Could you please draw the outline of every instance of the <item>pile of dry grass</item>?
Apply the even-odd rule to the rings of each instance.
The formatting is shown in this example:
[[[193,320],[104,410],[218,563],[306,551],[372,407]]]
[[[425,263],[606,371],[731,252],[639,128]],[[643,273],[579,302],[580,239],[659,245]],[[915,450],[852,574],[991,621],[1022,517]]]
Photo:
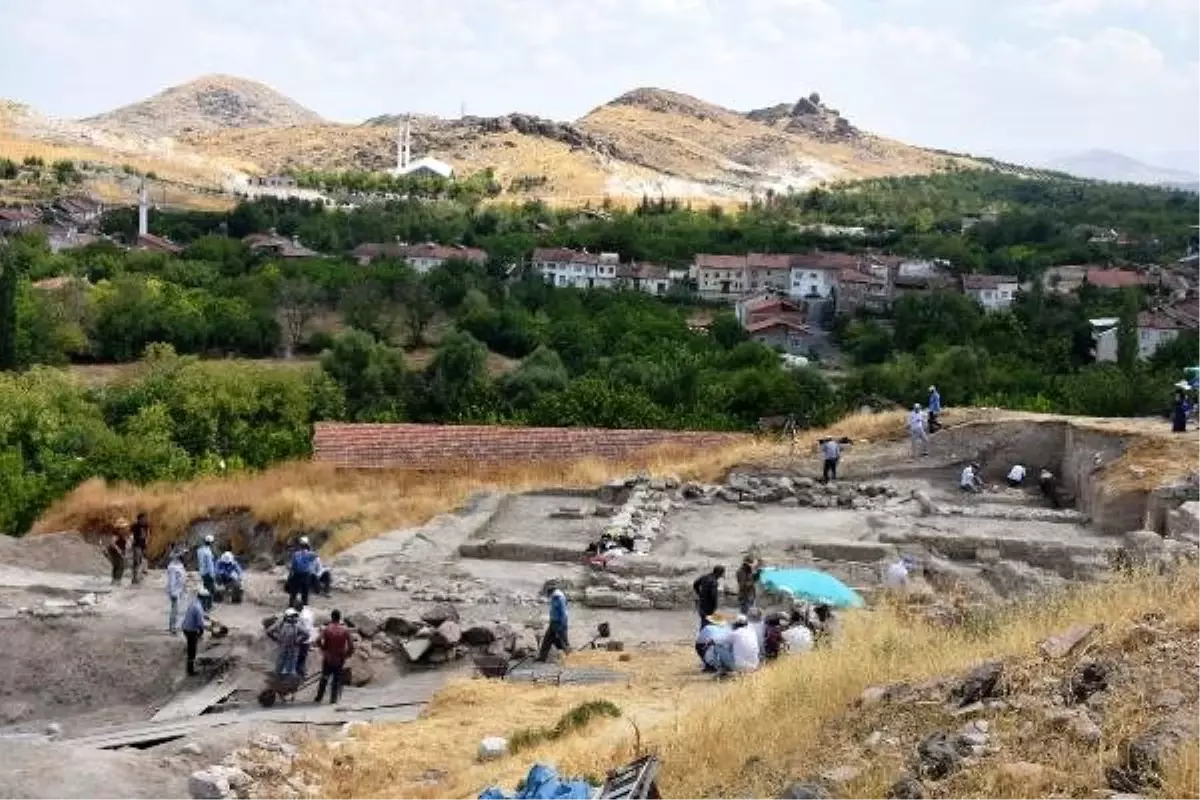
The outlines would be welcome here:
[[[257,472],[202,478],[182,483],[162,482],[141,486],[107,483],[98,479],[84,483],[54,505],[33,525],[34,534],[75,529],[89,535],[107,532],[118,517],[132,519],[138,512],[148,513],[152,528],[151,557],[157,557],[182,535],[194,520],[233,510],[247,510],[256,520],[273,526],[282,541],[298,532],[329,528],[334,532],[324,550],[327,555],[396,528],[423,524],[434,516],[454,510],[476,492],[592,487],[639,470],[697,480],[716,480],[734,465],[773,463],[813,459],[817,440],[823,436],[848,436],[856,440],[877,441],[904,436],[903,414],[853,414],[826,430],[800,432],[794,446],[775,440],[748,437],[741,443],[701,451],[666,445],[617,462],[595,459],[496,466],[469,463],[448,465],[435,471],[383,470],[353,471],[311,462],[293,462]]]
[[[631,672],[627,685],[596,687],[523,686],[477,679],[455,683],[439,695],[424,718],[410,724],[372,726],[333,750],[316,744],[307,751],[302,768],[317,775],[327,797],[468,797],[492,782],[512,786],[534,762],[553,763],[565,774],[599,776],[633,756],[639,744],[662,757],[660,785],[666,797],[777,796],[782,780],[808,774],[838,752],[846,733],[839,731],[859,695],[869,686],[958,674],[985,659],[1032,656],[1039,641],[1076,623],[1102,623],[1116,637],[1149,612],[1161,615],[1166,624],[1194,630],[1199,622],[1200,583],[1191,571],[1175,576],[1127,576],[1109,584],[1078,587],[1050,601],[1000,611],[986,628],[950,630],[930,626],[891,607],[848,614],[835,647],[778,664],[727,685],[700,678],[691,649],[634,654],[628,663],[615,662],[614,654],[572,654],[571,664],[605,663]],[[539,745],[520,755],[483,765],[475,762],[475,747],[482,736],[507,734],[522,727],[551,724],[570,707],[601,695],[623,709],[623,719],[593,721],[586,732]],[[1074,777],[1076,785],[1095,785],[1100,767],[1115,760],[1116,729],[1098,754],[1052,765]],[[1196,796],[1195,763],[1183,755],[1168,776],[1171,786],[1187,789],[1177,796]],[[868,771],[851,796],[880,796],[895,773]],[[985,771],[979,773],[980,790],[1004,788]],[[1120,714],[1119,727],[1137,726],[1139,720]]]

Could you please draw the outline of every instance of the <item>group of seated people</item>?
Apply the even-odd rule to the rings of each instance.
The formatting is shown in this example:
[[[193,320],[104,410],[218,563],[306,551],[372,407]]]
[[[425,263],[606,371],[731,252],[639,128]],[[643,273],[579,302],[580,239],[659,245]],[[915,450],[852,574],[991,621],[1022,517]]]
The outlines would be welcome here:
[[[819,604],[812,606],[803,605],[792,609],[789,613],[775,612],[766,615],[758,608],[752,608],[745,614],[739,614],[729,625],[718,615],[710,615],[695,640],[695,649],[703,664],[703,671],[725,677],[731,674],[754,671],[760,666],[785,654],[795,655],[808,652],[825,641],[833,629],[833,615],[829,604]]]

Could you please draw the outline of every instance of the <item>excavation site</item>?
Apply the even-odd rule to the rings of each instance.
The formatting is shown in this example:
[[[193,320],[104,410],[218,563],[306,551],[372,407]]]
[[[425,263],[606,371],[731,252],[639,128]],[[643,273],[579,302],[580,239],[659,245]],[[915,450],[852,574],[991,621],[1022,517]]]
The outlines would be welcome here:
[[[112,583],[97,531],[62,531],[0,541],[0,622],[10,653],[0,677],[0,735],[6,752],[0,794],[16,797],[476,796],[491,784],[511,787],[537,761],[604,783],[606,772],[649,753],[664,791],[778,792],[810,777],[825,793],[780,796],[852,796],[911,773],[927,796],[952,796],[966,772],[926,773],[921,748],[928,730],[882,728],[852,735],[812,740],[812,757],[847,761],[836,776],[785,774],[790,755],[770,750],[756,766],[739,765],[721,787],[703,785],[687,759],[717,732],[691,721],[703,704],[750,695],[781,709],[785,678],[833,681],[849,702],[820,711],[831,725],[895,697],[906,697],[906,713],[942,714],[942,692],[962,687],[893,682],[936,677],[921,671],[979,666],[984,646],[962,635],[964,626],[997,613],[1123,581],[1167,581],[1195,569],[1200,511],[1193,435],[1174,439],[1151,423],[994,414],[954,420],[931,437],[927,454],[914,453],[901,430],[859,437],[839,430],[790,442],[768,442],[709,476],[656,468],[622,474],[592,486],[482,491],[420,526],[389,531],[334,553],[328,531],[312,531],[314,544],[331,577],[327,593],[315,588],[307,604],[319,628],[339,609],[355,642],[339,701],[314,703],[322,654],[312,646],[299,689],[273,681],[278,645],[270,637],[285,609],[290,542],[245,509],[215,509],[193,522],[186,535],[187,598],[201,585],[194,553],[210,535],[216,555],[230,548],[245,567],[241,603],[225,596],[213,605],[191,675],[185,673],[184,640],[167,632],[166,554],[155,558],[140,583]],[[824,649],[726,681],[705,673],[697,656],[697,579],[723,565],[718,614],[734,621],[740,612],[734,573],[748,557],[765,569],[814,570],[836,579],[863,599],[863,607],[836,611],[840,626]],[[1172,713],[1196,709],[1194,627],[1172,628],[1181,609],[1146,601],[1156,640],[1180,645],[1158,656],[1183,658]],[[584,721],[579,731],[518,745],[514,730],[552,729],[561,713],[601,698],[620,709],[612,720]],[[954,762],[986,765],[1027,741],[994,720]],[[1111,710],[1053,700],[1068,730],[1085,718],[1104,732],[1094,751],[1107,764],[1125,751],[1104,720]],[[570,613],[571,649],[537,660],[552,589],[561,590]],[[958,728],[987,714],[1022,714],[999,689],[979,692],[977,712],[920,723]],[[825,481],[815,443],[825,435],[842,440],[837,479]],[[753,603],[764,613],[788,612],[798,599],[760,585]],[[898,656],[939,636],[953,643],[919,669]],[[1093,656],[1128,626],[1095,619]],[[1155,660],[1132,647],[1114,673],[1129,677]],[[910,642],[881,645],[884,623],[919,629]],[[1081,633],[1068,662],[1030,653],[1067,675],[1085,651]],[[898,593],[885,579],[898,561],[909,576]],[[964,468],[975,464],[976,490],[961,489]],[[869,704],[859,698],[861,678],[879,693]],[[1036,695],[1012,676],[1007,692]],[[1063,620],[1085,621],[1065,599]],[[1048,618],[1009,638],[1034,637]],[[737,732],[725,744],[736,747],[753,732]],[[1106,614],[1127,613],[1116,599]],[[1024,480],[1008,481],[1019,464]]]

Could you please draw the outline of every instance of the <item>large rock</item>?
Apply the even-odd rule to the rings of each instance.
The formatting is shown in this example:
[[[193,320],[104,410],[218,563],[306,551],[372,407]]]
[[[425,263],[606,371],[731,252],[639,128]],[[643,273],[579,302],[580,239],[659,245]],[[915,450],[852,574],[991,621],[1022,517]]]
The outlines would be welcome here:
[[[626,610],[645,610],[650,609],[653,605],[652,601],[645,596],[635,593],[626,593],[621,596],[619,603],[619,608]]]
[[[1114,667],[1107,662],[1095,660],[1088,660],[1078,664],[1071,675],[1067,687],[1067,701],[1073,703],[1083,703],[1093,694],[1106,690],[1115,672]]]
[[[1174,753],[1183,746],[1193,746],[1197,731],[1197,721],[1194,713],[1174,717],[1156,724],[1144,733],[1122,744],[1118,751],[1121,755],[1119,762],[1105,770],[1109,784],[1115,791],[1140,793],[1148,789],[1161,787],[1164,769]]]
[[[224,800],[232,795],[232,790],[223,767],[213,766],[208,769],[197,771],[191,774],[188,781],[188,788],[190,796],[199,800]]]
[[[828,786],[819,779],[807,779],[790,783],[779,796],[785,800],[822,800],[832,797]]]
[[[369,639],[375,636],[384,625],[385,618],[373,611],[362,611],[348,614],[346,618],[347,624],[357,630],[363,638]]]
[[[971,671],[954,691],[953,696],[960,707],[962,707],[994,697],[999,696],[1002,692],[1003,663],[999,661],[994,661],[983,664]]]
[[[917,765],[922,776],[937,780],[944,778],[958,770],[961,764],[961,758],[956,745],[956,737],[944,731],[937,731],[923,739],[919,744],[917,750]]]
[[[419,624],[404,617],[392,615],[387,617],[383,623],[383,630],[390,635],[400,637],[408,637],[414,635],[421,627]]]
[[[1103,626],[1093,624],[1081,624],[1072,627],[1063,632],[1043,640],[1039,645],[1040,652],[1049,659],[1062,659],[1079,651]]]
[[[420,638],[410,640],[403,645],[403,650],[409,663],[419,663],[428,653],[432,647],[430,639]]]
[[[1168,538],[1194,544],[1200,544],[1200,502],[1189,501],[1167,512],[1166,519],[1166,534]]]
[[[447,603],[440,603],[421,615],[422,621],[435,628],[448,620],[459,622],[459,615],[454,606]]]
[[[348,682],[350,686],[360,687],[370,683],[374,677],[374,670],[365,654],[360,650],[356,650],[346,662],[345,667],[348,674]]]
[[[538,648],[538,642],[537,638],[531,631],[523,629],[519,631],[514,635],[513,642],[511,649],[511,654],[513,658],[520,659],[528,657],[536,653]]]
[[[922,800],[926,796],[924,787],[920,780],[910,775],[903,775],[892,784],[886,793],[886,797],[898,800]]]
[[[461,629],[457,622],[450,620],[446,620],[437,627],[431,639],[433,646],[445,649],[457,645],[461,639]]]
[[[487,646],[494,642],[497,638],[495,630],[488,626],[481,625],[469,627],[462,631],[461,640],[469,645],[476,646]]]
[[[508,754],[509,748],[507,739],[493,736],[482,739],[478,748],[478,759],[481,761],[492,761],[503,757]]]

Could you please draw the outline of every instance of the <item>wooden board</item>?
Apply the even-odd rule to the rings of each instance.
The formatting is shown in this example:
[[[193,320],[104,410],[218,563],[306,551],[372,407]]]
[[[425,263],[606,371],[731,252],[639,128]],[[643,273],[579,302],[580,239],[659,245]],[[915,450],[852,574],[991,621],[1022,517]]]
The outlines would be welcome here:
[[[161,708],[150,719],[151,723],[190,718],[201,715],[209,708],[219,703],[239,689],[236,683],[231,681],[207,685],[194,692],[173,698],[169,703]]]

